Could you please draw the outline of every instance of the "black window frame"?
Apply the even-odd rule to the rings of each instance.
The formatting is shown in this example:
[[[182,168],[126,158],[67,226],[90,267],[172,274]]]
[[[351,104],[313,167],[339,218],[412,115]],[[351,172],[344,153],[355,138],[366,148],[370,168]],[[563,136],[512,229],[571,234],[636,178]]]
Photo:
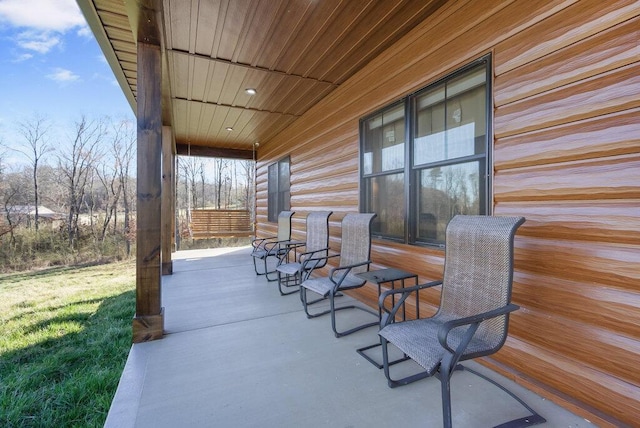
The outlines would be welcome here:
[[[471,62],[455,71],[404,97],[360,119],[360,157],[359,161],[360,171],[360,211],[367,211],[367,181],[377,176],[400,172],[404,173],[404,236],[387,236],[374,230],[373,237],[413,245],[444,248],[444,240],[420,238],[418,228],[418,205],[420,187],[419,178],[421,171],[439,166],[461,165],[465,163],[476,161],[480,162],[482,167],[479,173],[480,184],[478,190],[480,197],[479,215],[491,215],[493,209],[492,190],[493,171],[492,150],[493,137],[492,72],[491,54],[489,54]],[[414,147],[416,116],[416,101],[420,96],[481,66],[485,68],[485,118],[484,153],[444,160],[427,164],[413,165],[415,156]],[[404,104],[405,136],[404,146],[405,156],[403,169],[396,171],[386,171],[374,173],[365,173],[364,168],[365,144],[365,125],[373,118],[389,111],[400,104]]]
[[[268,196],[267,201],[268,221],[277,224],[279,212],[290,210],[290,164],[291,166],[290,156],[286,156],[268,166],[268,170],[267,177],[268,177],[267,190]],[[286,174],[283,173],[286,166]]]

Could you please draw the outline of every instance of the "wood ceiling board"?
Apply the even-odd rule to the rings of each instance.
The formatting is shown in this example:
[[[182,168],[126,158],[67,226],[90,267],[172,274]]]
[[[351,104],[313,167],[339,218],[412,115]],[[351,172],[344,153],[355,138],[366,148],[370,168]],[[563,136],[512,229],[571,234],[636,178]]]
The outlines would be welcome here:
[[[378,2],[370,8],[362,15],[361,14],[358,21],[354,23],[330,49],[330,55],[318,56],[313,64],[308,71],[308,75],[312,77],[322,78],[325,80],[335,81],[333,77],[329,71],[342,62],[364,61],[368,62],[372,52],[363,51],[361,45],[364,39],[374,37],[381,37],[384,33],[376,31],[379,27],[383,25],[394,16],[403,5],[402,2],[388,1],[383,2]]]
[[[322,34],[326,32],[326,27],[329,26],[332,18],[340,14],[342,10],[350,0],[326,0],[328,1],[314,2],[311,14],[303,24],[301,29],[291,43],[280,57],[274,68],[289,73],[294,73],[295,65],[300,61],[303,56]]]
[[[198,136],[197,140],[202,142],[209,140],[209,136],[212,131],[212,125],[218,107],[214,104],[203,104],[203,111],[202,120],[198,129],[194,135]]]
[[[255,87],[257,94],[253,96],[250,103],[248,106],[261,110],[269,110],[271,104],[279,89],[283,84],[287,77],[286,75],[273,73],[271,74],[262,72],[264,77],[260,85]]]
[[[309,76],[319,57],[323,57],[326,55],[331,55],[332,49],[339,41],[347,35],[353,25],[357,24],[370,10],[375,2],[372,0],[355,2],[351,1],[347,2],[346,6],[334,17],[321,35],[311,44],[297,63],[293,67],[293,74],[305,76]]]
[[[121,29],[131,31],[128,15],[121,13],[116,13],[108,11],[100,11],[100,18],[104,26],[107,27],[107,26]]]
[[[335,89],[336,86],[320,82],[316,82],[311,89],[297,100],[295,106],[298,110],[293,110],[293,113],[301,115],[326,96]]]
[[[210,79],[215,79],[215,77],[210,70],[211,66],[211,61],[198,57],[189,57],[190,70],[190,77],[189,94],[188,98],[201,101],[206,100],[205,96]],[[180,96],[179,94],[175,94],[176,96]]]
[[[244,90],[241,86],[247,73],[248,69],[244,67],[230,66],[225,76],[221,94],[218,101],[221,104],[233,106],[235,105],[234,100],[237,98],[240,91],[244,92]]]
[[[133,53],[121,51],[115,51],[115,53],[117,57],[121,63],[124,62],[132,64],[137,64],[137,55]]]
[[[251,136],[251,129],[249,125],[255,118],[260,112],[249,110],[244,109],[238,117],[235,124],[233,133],[236,138],[241,141],[248,141]]]
[[[213,56],[231,61],[237,49],[243,35],[251,31],[247,23],[251,21],[256,2],[249,0],[233,0],[228,3],[221,36],[217,51]]]
[[[126,16],[126,9],[123,0],[93,0],[96,10],[99,12],[105,11],[114,13],[125,14]]]
[[[268,93],[267,89],[267,83],[270,74],[262,70],[252,69],[249,68],[241,85],[243,91],[238,95],[243,95],[247,99],[238,99],[235,104],[242,104],[249,108],[258,108],[260,100],[265,101],[269,98],[265,95]],[[254,95],[249,95],[244,91],[248,88],[256,89],[257,93]]]
[[[378,22],[375,29],[368,31],[366,26],[357,30],[361,36],[357,44],[351,41],[347,44],[341,43],[332,53],[336,55],[342,55],[341,59],[325,58],[318,62],[316,69],[319,77],[324,80],[328,80],[338,83],[342,83],[366,64],[398,40],[430,15],[447,0],[432,0],[423,2],[420,7],[414,7],[411,1],[404,7],[395,10],[393,14]],[[385,31],[378,31],[383,27]],[[351,57],[350,61],[344,60]],[[376,17],[369,17],[370,20]],[[352,34],[350,38],[356,36]],[[350,44],[352,47],[348,50]]]
[[[225,9],[226,11],[226,2],[219,0],[211,0],[209,1],[200,1],[198,5],[198,13],[195,31],[195,39],[194,52],[202,55],[211,56],[218,27],[222,25]]]
[[[128,72],[134,73],[134,75],[130,77],[137,77],[137,63],[122,61],[121,63],[122,69],[125,73],[125,75],[129,76]]]
[[[286,2],[286,8],[284,11],[280,10],[278,15],[276,24],[272,29],[267,43],[264,43],[257,55],[255,60],[251,62],[251,65],[269,69],[275,69],[277,63],[288,47],[297,36],[305,23],[309,20],[312,15],[315,6],[318,2],[308,2],[294,0]]]
[[[165,26],[167,49],[179,49],[189,52],[189,41],[192,28],[191,15],[192,1],[185,2],[184,0],[164,0],[165,22]]]
[[[204,95],[204,99],[208,102],[216,102],[220,99],[227,73],[228,73],[231,66],[230,64],[221,62],[213,62],[209,66],[209,70],[211,74],[208,84],[207,91]]]
[[[187,120],[188,102],[181,100],[175,100],[175,98],[172,102],[172,113],[174,120],[173,126],[176,139],[180,138],[181,141],[187,143],[188,139],[187,133],[188,133],[186,126]]]
[[[210,128],[208,134],[208,138],[212,140],[215,139],[219,139],[220,130],[225,128],[227,126],[226,121],[228,114],[229,107],[223,106],[216,106],[214,113],[213,118],[210,124]]]
[[[274,105],[274,111],[282,112],[296,115],[298,116],[304,113],[299,106],[300,99],[304,99],[308,94],[312,94],[315,86],[316,82],[299,78],[289,79],[291,81],[279,92],[283,95],[279,103]]]
[[[266,44],[275,43],[279,42],[272,39],[272,35],[275,29],[278,24],[279,16],[286,15],[286,1],[282,0],[272,0],[268,1],[258,1],[256,6],[251,16],[251,21],[246,24],[247,31],[243,32],[243,36],[239,40],[238,44],[231,61],[249,65],[254,64],[257,57]]]
[[[190,58],[186,55],[176,55],[172,53],[169,53],[170,57],[169,60],[171,76],[171,89],[173,98],[178,98],[189,99],[189,88],[190,70],[189,66]]]
[[[282,115],[274,113],[265,113],[264,121],[257,126],[254,133],[257,142],[265,142],[271,140],[276,135],[287,127],[297,119],[296,117],[287,115]]]
[[[188,137],[193,140],[198,140],[198,136],[197,132],[201,120],[202,110],[204,105],[202,103],[198,103],[188,102],[187,113],[187,121]]]
[[[137,54],[137,48],[136,44],[132,41],[128,42],[119,40],[112,40],[111,43],[115,51],[127,52],[130,53]]]
[[[110,40],[117,40],[136,44],[134,40],[133,35],[130,31],[114,27],[104,27],[105,31],[107,35]]]

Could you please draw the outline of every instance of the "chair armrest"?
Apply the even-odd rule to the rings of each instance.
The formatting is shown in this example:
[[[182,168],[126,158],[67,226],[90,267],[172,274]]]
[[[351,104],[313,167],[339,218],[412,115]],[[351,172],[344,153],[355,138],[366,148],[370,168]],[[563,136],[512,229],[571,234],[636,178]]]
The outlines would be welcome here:
[[[338,253],[335,254],[328,254],[327,256],[313,257],[307,259],[302,262],[302,271],[306,273],[304,273],[303,281],[307,280],[314,270],[319,266],[325,266],[327,260],[331,258],[338,257],[341,255]],[[318,251],[324,251],[323,249]],[[326,249],[328,252],[329,248]],[[325,261],[325,263],[320,262]]]
[[[278,265],[280,265],[286,260],[288,260],[289,255],[292,250],[297,251],[297,249],[306,245],[306,242],[300,241],[280,241],[280,247],[276,253],[279,258]]]
[[[269,241],[264,243],[264,247],[265,251],[269,254],[275,255],[279,255],[282,250],[286,247],[289,242],[292,242],[289,240],[283,240],[279,241],[275,240],[277,241]]]
[[[326,260],[330,257],[335,257],[340,254],[337,254],[329,256],[328,252],[331,251],[329,247],[324,248],[312,251],[308,251],[302,252],[298,254],[298,261],[304,265],[307,261],[311,260],[318,261]],[[316,254],[326,253],[326,256]]]
[[[253,239],[251,243],[251,245],[255,248],[253,249],[257,249],[264,245],[267,242],[265,241],[270,241],[278,238],[275,236],[272,237],[258,238]]]
[[[339,266],[331,269],[329,276],[329,278],[334,284],[336,286],[335,289],[337,291],[344,280],[351,270],[354,268],[362,266],[367,266],[371,264],[371,259],[366,261],[349,265]],[[345,271],[339,275],[338,280],[334,279],[334,275],[341,271]],[[365,282],[363,279],[363,283]]]
[[[380,309],[380,313],[382,313],[381,328],[392,322],[395,318],[397,312],[411,294],[420,290],[440,285],[442,284],[442,280],[438,280],[410,287],[387,290],[380,295],[378,303]],[[396,294],[400,294],[402,295],[396,302],[390,311],[386,310],[384,303],[388,297]]]
[[[457,352],[461,355],[463,350],[467,346],[481,322],[493,318],[504,315],[519,309],[519,305],[511,304],[486,312],[458,319],[448,321],[441,325],[438,331],[438,338],[442,347],[453,354]],[[450,332],[452,329],[466,325],[470,326],[465,335],[465,337],[460,345],[465,345],[460,350],[461,346],[455,351],[447,344],[447,339]]]

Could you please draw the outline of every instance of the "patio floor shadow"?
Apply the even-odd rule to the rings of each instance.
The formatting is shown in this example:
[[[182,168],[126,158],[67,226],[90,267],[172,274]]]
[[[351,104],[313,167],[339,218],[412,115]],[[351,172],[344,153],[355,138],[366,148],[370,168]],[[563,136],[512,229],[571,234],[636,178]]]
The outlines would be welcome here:
[[[105,427],[351,427],[442,427],[440,384],[436,378],[422,380],[406,386],[390,389],[382,372],[357,353],[356,349],[379,341],[375,326],[337,340],[332,333],[328,316],[307,320],[297,294],[281,297],[276,284],[254,274],[249,247],[208,250],[196,250],[173,253],[173,275],[163,277],[162,298],[165,314],[165,337],[161,340],[133,345],[106,421]],[[526,410],[498,388],[468,372],[458,372],[452,378],[453,424],[457,427],[489,427],[527,414]],[[476,363],[471,362],[466,365],[496,380],[516,393],[548,421],[543,427],[588,427],[590,423]],[[338,322],[345,327],[373,317],[362,311],[343,311]],[[410,361],[394,366],[399,370],[415,370]],[[368,351],[373,358],[381,362],[380,347]]]

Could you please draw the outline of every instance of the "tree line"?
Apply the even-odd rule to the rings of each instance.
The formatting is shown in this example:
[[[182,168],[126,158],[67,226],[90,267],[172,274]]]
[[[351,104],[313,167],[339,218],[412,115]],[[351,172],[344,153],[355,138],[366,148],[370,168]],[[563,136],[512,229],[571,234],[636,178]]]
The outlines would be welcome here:
[[[135,242],[136,198],[136,124],[132,119],[92,118],[82,115],[63,134],[49,118],[36,116],[19,123],[11,137],[0,136],[0,270],[29,268],[40,265],[94,261],[101,258],[130,258]],[[191,210],[203,208],[226,209],[248,209],[253,212],[254,200],[254,161],[179,156],[176,167],[176,238],[188,237]]]

